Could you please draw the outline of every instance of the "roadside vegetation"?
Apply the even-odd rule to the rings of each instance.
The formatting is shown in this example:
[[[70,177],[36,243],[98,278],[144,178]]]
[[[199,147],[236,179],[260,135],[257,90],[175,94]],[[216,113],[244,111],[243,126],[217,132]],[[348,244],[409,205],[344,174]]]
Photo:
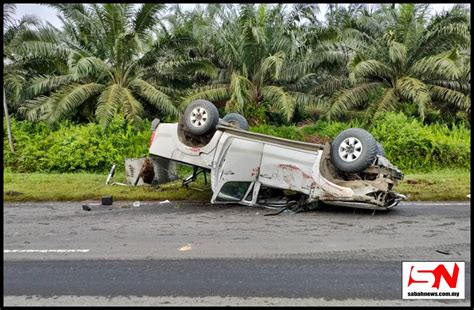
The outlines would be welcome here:
[[[469,6],[455,5],[448,11],[434,14],[429,4],[351,4],[347,5],[329,4],[324,20],[318,17],[318,4],[201,4],[191,11],[185,11],[178,5],[124,4],[45,4],[55,9],[63,25],[58,28],[33,16],[14,21],[15,4],[4,4],[4,92],[10,117],[15,154],[8,149],[7,129],[4,121],[4,200],[80,200],[112,193],[116,199],[208,199],[209,193],[177,189],[172,185],[164,185],[158,189],[103,186],[107,172],[114,163],[121,174],[125,159],[146,156],[150,135],[150,122],[155,116],[166,122],[175,120],[186,105],[197,98],[211,100],[219,109],[221,117],[230,112],[242,113],[249,121],[252,131],[313,143],[325,143],[350,126],[365,128],[383,145],[387,158],[407,174],[399,192],[409,192],[413,199],[464,199],[470,188],[470,18]]]
[[[146,157],[151,136],[150,121],[144,121],[145,129],[139,130],[130,124],[115,120],[104,130],[100,124],[91,123],[80,125],[65,121],[53,129],[45,124],[13,120],[11,125],[14,132],[16,153],[12,154],[7,146],[3,150],[4,166],[18,172],[66,173],[75,172],[93,172],[106,173],[115,163],[118,171],[123,171],[125,158]],[[361,127],[371,132],[384,148],[387,157],[397,166],[406,172],[429,171],[442,168],[459,168],[470,169],[470,129],[467,124],[461,123],[449,126],[445,124],[424,124],[415,118],[409,118],[401,113],[384,113],[367,124],[357,120],[342,122],[322,120],[300,124],[281,126],[265,124],[251,127],[251,131],[267,134],[289,139],[323,144],[333,138],[343,130],[352,127]],[[9,142],[4,138],[5,145]]]

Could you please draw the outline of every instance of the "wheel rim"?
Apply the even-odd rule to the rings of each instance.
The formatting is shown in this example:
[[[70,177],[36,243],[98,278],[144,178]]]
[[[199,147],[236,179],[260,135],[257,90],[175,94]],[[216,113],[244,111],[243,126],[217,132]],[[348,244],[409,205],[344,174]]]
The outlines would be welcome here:
[[[362,144],[357,138],[353,137],[349,137],[344,140],[340,145],[338,150],[339,156],[343,161],[348,162],[352,162],[356,160],[360,157],[361,154],[363,149]]]
[[[228,123],[229,123],[235,127],[240,128],[239,123],[236,121],[230,120],[232,121],[228,121]]]
[[[201,107],[197,107],[193,109],[190,115],[190,120],[192,125],[195,127],[201,128],[202,127],[207,123],[208,119],[208,115],[207,110]]]

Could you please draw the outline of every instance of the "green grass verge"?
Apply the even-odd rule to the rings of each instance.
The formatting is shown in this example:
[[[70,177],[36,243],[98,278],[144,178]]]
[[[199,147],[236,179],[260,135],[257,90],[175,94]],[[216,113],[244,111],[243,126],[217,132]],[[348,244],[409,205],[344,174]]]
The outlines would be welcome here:
[[[181,187],[181,180],[162,185],[158,188],[150,187],[129,187],[114,185],[104,185],[107,174],[82,174],[78,173],[62,174],[27,173],[15,173],[4,171],[4,200],[9,202],[18,201],[67,201],[100,200],[102,196],[112,195],[114,200],[136,201],[161,200],[180,201],[184,200],[193,201],[209,201],[212,195],[211,190],[200,191],[193,189]],[[467,200],[466,196],[470,191],[470,172],[466,170],[442,170],[426,173],[414,173],[406,175],[404,181],[397,185],[395,190],[408,196],[409,200],[415,201],[432,200]],[[194,186],[204,188],[203,176],[199,176],[198,181]],[[114,181],[124,181],[124,175],[119,174],[114,177]]]
[[[467,200],[469,199],[465,196],[470,193],[470,171],[463,169],[446,169],[424,173],[407,173],[403,181],[396,186],[396,191],[404,194],[408,196],[409,200],[415,201],[444,200]]]
[[[115,185],[104,185],[108,174],[89,174],[75,173],[55,174],[33,173],[4,173],[4,201],[67,201],[100,200],[102,196],[111,195],[115,201],[123,200],[126,201],[168,200],[173,201],[181,200],[198,201],[209,201],[212,194],[211,190],[199,191],[194,189],[181,187],[181,181],[177,180],[157,187],[144,186],[134,187]],[[125,183],[125,179],[124,175],[116,174],[112,180]],[[199,175],[198,180],[194,185],[199,188],[207,188]]]

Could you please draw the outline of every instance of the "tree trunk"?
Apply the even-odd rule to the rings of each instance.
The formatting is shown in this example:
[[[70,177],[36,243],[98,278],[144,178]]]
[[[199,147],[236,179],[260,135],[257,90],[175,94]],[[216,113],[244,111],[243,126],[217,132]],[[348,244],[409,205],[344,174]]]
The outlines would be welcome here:
[[[3,101],[5,114],[7,127],[8,138],[11,151],[11,153],[14,153],[11,130],[10,126],[10,122],[6,100],[5,90],[3,87]]]

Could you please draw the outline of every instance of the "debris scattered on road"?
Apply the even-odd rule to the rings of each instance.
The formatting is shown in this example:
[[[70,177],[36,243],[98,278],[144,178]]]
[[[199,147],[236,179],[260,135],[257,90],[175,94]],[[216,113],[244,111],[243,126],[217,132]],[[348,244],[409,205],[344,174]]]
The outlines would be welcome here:
[[[159,204],[171,203],[170,202],[169,200],[167,200],[159,202]]]
[[[82,208],[83,210],[87,211],[91,211],[91,208],[87,205],[83,205]]]
[[[133,206],[137,208],[140,207],[140,201],[135,201],[133,204]]]
[[[107,185],[107,183],[108,185],[111,179],[114,175],[115,171],[115,166],[116,168],[115,164],[114,164],[111,169],[108,176],[105,184]]]
[[[436,252],[446,255],[450,255],[452,253],[444,251],[436,250]]]
[[[186,245],[180,248],[179,250],[182,251],[187,251],[192,249],[192,248],[191,244],[187,244],[189,245]]]
[[[102,199],[102,205],[112,205],[113,203],[113,197],[111,196],[103,196]]]
[[[470,194],[468,194],[467,197],[468,198],[470,199]]]

